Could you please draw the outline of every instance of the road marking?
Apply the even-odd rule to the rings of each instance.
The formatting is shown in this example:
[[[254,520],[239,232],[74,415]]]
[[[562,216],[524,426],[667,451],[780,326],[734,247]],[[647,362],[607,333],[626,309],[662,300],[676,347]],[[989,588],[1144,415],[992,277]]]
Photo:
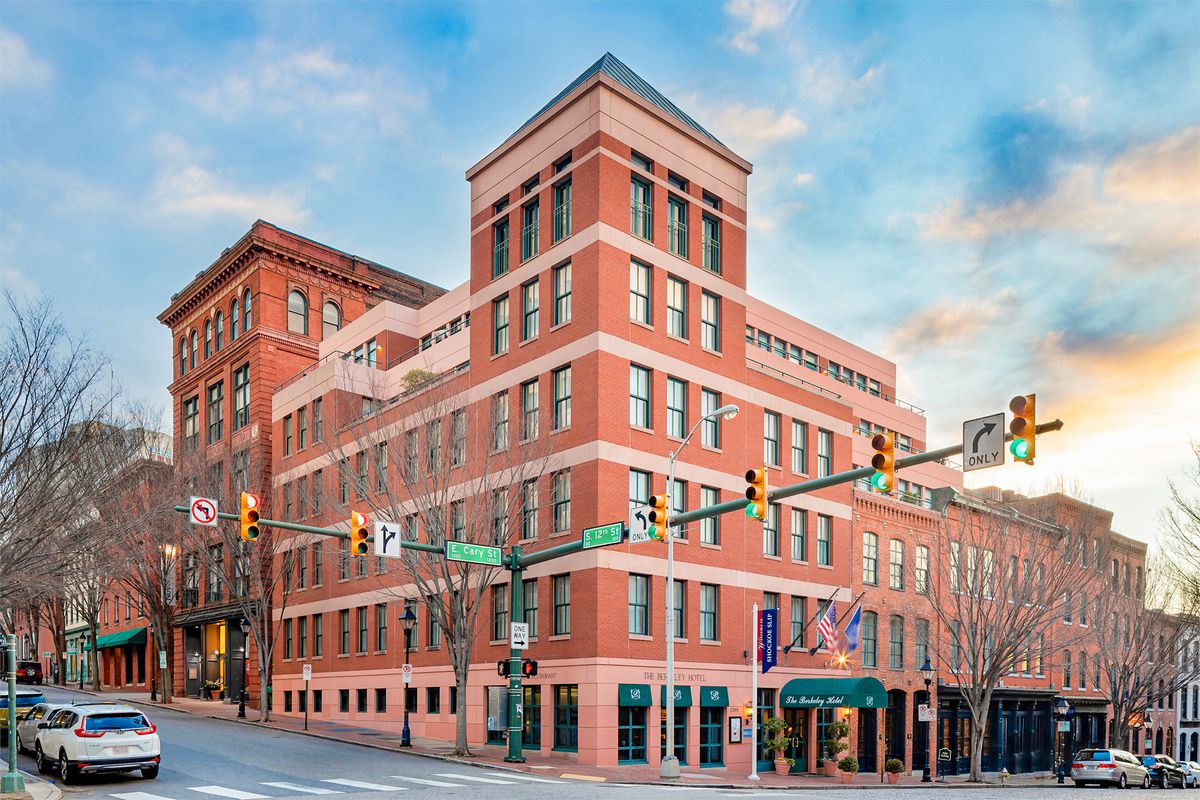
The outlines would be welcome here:
[[[337,790],[326,789],[318,787],[307,787],[295,784],[284,782],[264,782],[263,785],[269,786],[291,791],[305,793],[320,795],[336,794],[343,793]]]
[[[392,775],[391,778],[430,786],[441,787],[463,787],[465,784],[419,778],[397,775]]]
[[[120,800],[170,800],[172,799],[155,794],[143,792],[130,792],[126,793],[111,794],[110,797],[120,798]]]
[[[234,800],[265,800],[268,796],[215,785],[206,786],[189,787],[191,791],[195,791],[218,796],[231,798]]]
[[[453,778],[477,782],[481,783],[511,785],[512,781],[494,779],[464,774],[450,773],[438,773],[438,777],[444,777]]]
[[[345,779],[323,779],[322,782],[324,782],[356,788],[378,791],[406,791],[409,787],[402,787]]]
[[[510,772],[488,772],[487,774],[495,776],[511,778],[515,780],[520,780],[543,783],[558,784],[566,783],[563,781],[514,773]]]
[[[564,773],[559,775],[562,778],[586,781],[601,782],[606,781],[606,778],[594,776],[578,774]]]

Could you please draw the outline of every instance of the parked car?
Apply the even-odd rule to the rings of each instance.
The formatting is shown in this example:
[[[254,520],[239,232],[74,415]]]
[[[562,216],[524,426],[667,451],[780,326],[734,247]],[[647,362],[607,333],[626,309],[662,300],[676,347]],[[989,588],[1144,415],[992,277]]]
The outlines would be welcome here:
[[[1165,789],[1174,786],[1185,789],[1186,783],[1186,774],[1182,765],[1169,756],[1162,754],[1141,756],[1141,763],[1148,769],[1151,783]]]
[[[35,705],[27,711],[19,719],[16,730],[16,746],[19,753],[32,753],[38,729],[37,724],[53,711],[63,706],[47,702],[42,702]]]
[[[74,784],[85,774],[140,771],[145,779],[157,778],[161,758],[160,741],[154,724],[138,709],[117,704],[82,704],[59,708],[39,722],[34,748],[38,772],[47,773],[53,768],[63,784]]]
[[[36,661],[19,661],[17,665],[17,684],[25,683],[41,685],[43,682],[43,668],[40,662]]]
[[[1112,748],[1104,749],[1082,749],[1076,753],[1071,766],[1071,776],[1076,786],[1086,786],[1090,784],[1115,786],[1122,789],[1132,786],[1150,787],[1151,781],[1149,771],[1137,757],[1126,751]]]
[[[16,688],[16,705],[18,717],[26,713],[28,709],[40,703],[46,702],[46,698],[40,689]],[[0,683],[0,748],[8,745],[8,688],[7,683]]]
[[[1190,788],[1200,788],[1200,764],[1192,760],[1187,762],[1180,762],[1187,772],[1186,779],[1186,786]]]

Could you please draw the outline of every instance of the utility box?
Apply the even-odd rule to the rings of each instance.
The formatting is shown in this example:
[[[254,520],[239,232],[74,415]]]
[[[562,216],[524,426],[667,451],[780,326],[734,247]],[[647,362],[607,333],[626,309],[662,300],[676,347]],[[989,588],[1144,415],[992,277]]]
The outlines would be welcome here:
[[[508,688],[504,686],[487,686],[487,728],[489,732],[497,732],[508,731]]]

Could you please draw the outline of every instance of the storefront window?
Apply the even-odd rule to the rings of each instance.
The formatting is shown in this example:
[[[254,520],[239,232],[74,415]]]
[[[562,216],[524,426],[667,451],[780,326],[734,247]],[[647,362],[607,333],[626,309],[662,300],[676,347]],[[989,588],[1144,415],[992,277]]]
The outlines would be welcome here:
[[[554,749],[559,750],[576,751],[578,747],[578,685],[555,685]]]
[[[683,765],[687,763],[687,725],[688,709],[677,705],[674,710],[675,716],[674,744],[675,754],[680,764]],[[660,758],[665,757],[666,751],[666,709],[664,705],[660,710]]]
[[[541,748],[541,686],[525,686],[523,692],[524,716],[522,740],[523,748]]]
[[[646,707],[623,706],[619,708],[618,727],[618,764],[643,763],[647,762],[646,733]]]

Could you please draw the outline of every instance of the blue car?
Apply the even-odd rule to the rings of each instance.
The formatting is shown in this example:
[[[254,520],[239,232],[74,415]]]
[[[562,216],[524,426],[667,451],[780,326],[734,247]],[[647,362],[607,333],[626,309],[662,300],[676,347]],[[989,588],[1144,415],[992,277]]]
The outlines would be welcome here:
[[[46,703],[46,698],[40,689],[33,689],[18,687],[16,691],[16,709],[18,720],[31,708],[39,703]],[[0,683],[0,747],[7,746],[9,733],[8,726],[8,688],[6,683]]]
[[[1163,754],[1141,756],[1141,762],[1148,769],[1151,784],[1164,789],[1174,786],[1185,788],[1187,779],[1185,769],[1171,757]]]

